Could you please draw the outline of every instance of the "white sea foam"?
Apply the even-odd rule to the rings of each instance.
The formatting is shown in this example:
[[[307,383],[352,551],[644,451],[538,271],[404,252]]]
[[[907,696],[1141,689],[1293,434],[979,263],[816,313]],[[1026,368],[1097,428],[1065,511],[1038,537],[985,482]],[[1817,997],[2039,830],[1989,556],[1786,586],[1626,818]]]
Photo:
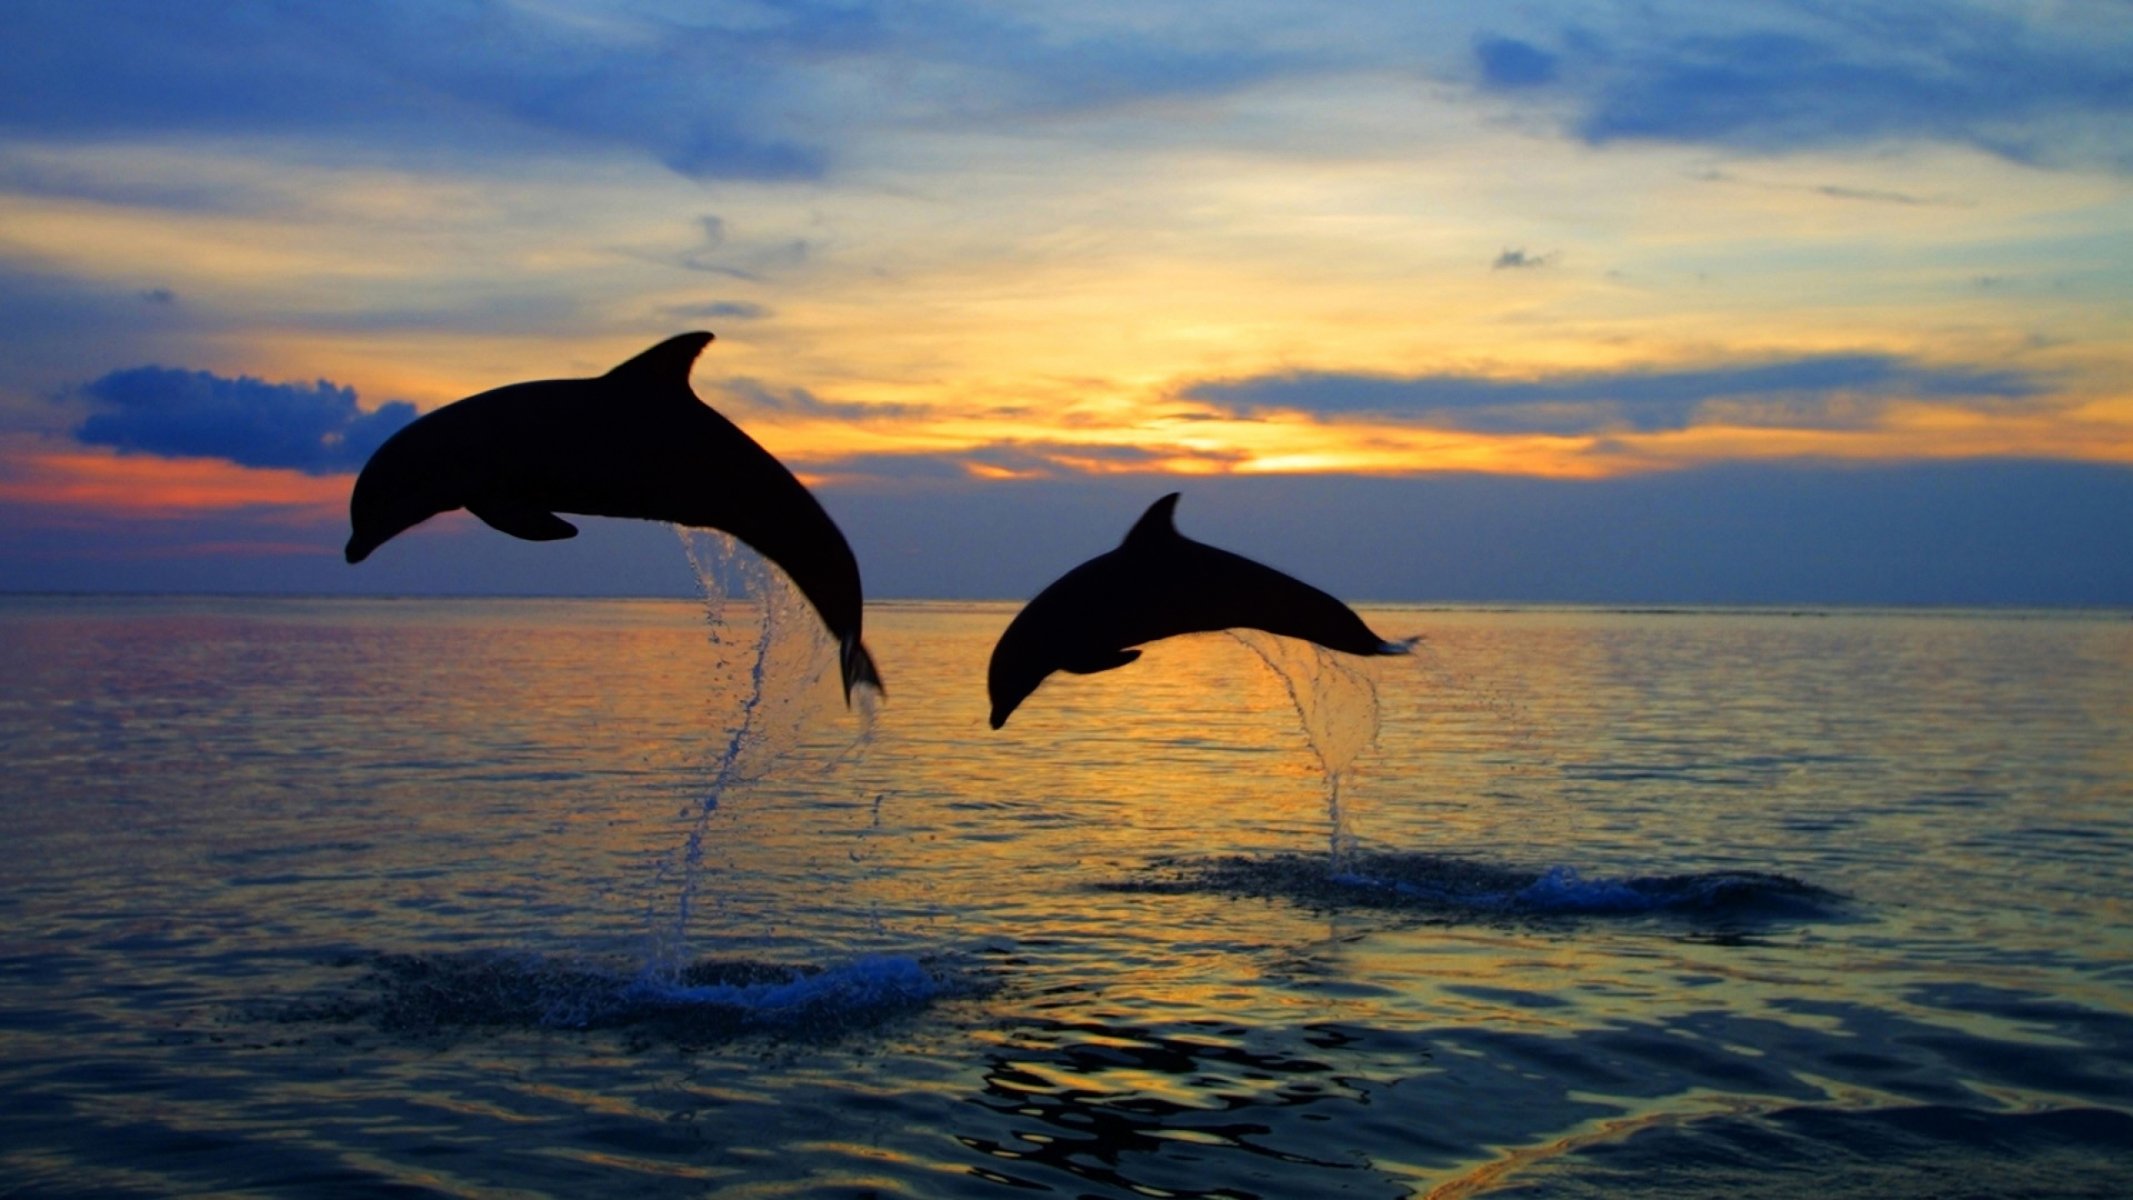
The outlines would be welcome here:
[[[713,1006],[743,1010],[760,1020],[774,1021],[823,1012],[848,1014],[920,1004],[941,995],[945,987],[915,959],[907,956],[871,956],[840,965],[778,981],[694,984],[653,977],[639,979],[623,994],[635,1003],[659,1006]]]

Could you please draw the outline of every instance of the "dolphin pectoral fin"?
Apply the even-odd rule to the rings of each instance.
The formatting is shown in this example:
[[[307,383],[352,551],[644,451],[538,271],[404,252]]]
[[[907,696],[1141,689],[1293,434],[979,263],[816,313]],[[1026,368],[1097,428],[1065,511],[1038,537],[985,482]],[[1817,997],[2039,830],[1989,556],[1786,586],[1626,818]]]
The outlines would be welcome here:
[[[566,539],[576,536],[578,529],[551,512],[535,508],[504,506],[468,505],[468,510],[479,519],[493,528],[520,539],[532,541],[548,541]]]
[[[1062,665],[1061,669],[1073,674],[1086,675],[1117,669],[1132,663],[1141,656],[1142,651],[1138,649],[1125,649],[1095,655]]]

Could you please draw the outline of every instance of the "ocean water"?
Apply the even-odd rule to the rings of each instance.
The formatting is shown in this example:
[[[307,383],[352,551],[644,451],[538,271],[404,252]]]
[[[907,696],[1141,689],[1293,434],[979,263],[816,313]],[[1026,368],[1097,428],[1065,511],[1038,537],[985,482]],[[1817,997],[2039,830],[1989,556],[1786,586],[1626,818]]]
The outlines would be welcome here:
[[[1355,663],[1264,638],[1206,635],[1160,643],[1123,671],[1049,681],[999,733],[986,728],[983,664],[1013,605],[883,603],[868,628],[891,695],[847,710],[827,670],[827,646],[772,588],[763,602],[94,597],[0,597],[0,1193],[12,1196],[1985,1196],[2133,1196],[2133,620],[2124,613],[1369,609],[1376,629],[1424,638],[1413,657]]]

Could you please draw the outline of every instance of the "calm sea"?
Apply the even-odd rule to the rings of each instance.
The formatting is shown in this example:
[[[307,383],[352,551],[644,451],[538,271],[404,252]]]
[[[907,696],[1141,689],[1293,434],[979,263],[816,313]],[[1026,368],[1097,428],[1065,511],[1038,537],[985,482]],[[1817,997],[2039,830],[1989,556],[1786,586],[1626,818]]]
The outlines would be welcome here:
[[[1162,642],[1126,670],[1049,681],[999,733],[987,729],[983,665],[1012,605],[880,604],[868,620],[888,699],[846,710],[812,630],[778,602],[0,597],[0,1193],[12,1196],[1807,1196],[2133,1196],[2133,621],[2124,613],[1371,609],[1381,633],[1426,637],[1413,658],[1338,662],[1270,640],[1211,635]]]

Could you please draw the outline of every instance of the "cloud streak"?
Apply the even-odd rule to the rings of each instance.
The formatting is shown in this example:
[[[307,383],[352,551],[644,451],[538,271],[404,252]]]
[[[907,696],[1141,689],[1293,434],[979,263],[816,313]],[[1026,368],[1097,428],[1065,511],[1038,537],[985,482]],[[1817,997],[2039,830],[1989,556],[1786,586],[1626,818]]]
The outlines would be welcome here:
[[[1579,374],[1539,380],[1507,380],[1475,375],[1434,374],[1402,376],[1310,371],[1190,384],[1180,395],[1245,417],[1283,410],[1327,417],[1372,416],[1478,432],[1590,433],[1622,428],[1646,431],[1686,428],[1718,405],[1732,421],[1840,426],[1855,423],[1864,411],[1898,398],[1982,403],[2014,401],[2040,394],[2043,385],[2023,373],[1925,365],[1884,353],[1816,356],[1735,366]]]
[[[849,487],[859,483],[929,484],[1011,480],[1070,480],[1134,474],[1174,474],[1183,468],[1194,474],[1212,475],[1240,462],[1242,454],[1194,450],[1172,445],[1133,445],[1036,439],[1003,439],[954,450],[906,451],[804,456],[795,465],[819,478]]]
[[[2077,7],[2059,15],[2033,10],[2023,18],[1970,4],[1824,6],[1801,3],[1765,6],[1745,21],[1720,7],[1603,32],[1581,25],[1530,39],[1488,33],[1474,42],[1472,65],[1482,90],[1507,98],[1570,102],[1567,132],[1591,145],[1652,141],[1715,145],[1768,153],[1916,138],[1964,145],[2025,164],[2094,166],[2133,173],[2133,139],[2125,130],[2133,99],[2133,30],[2084,19],[2093,10]]]
[[[683,320],[708,320],[753,321],[765,319],[773,315],[772,310],[763,305],[744,301],[711,301],[706,303],[673,305],[660,310],[667,316]]]
[[[76,388],[71,399],[93,410],[73,430],[80,444],[160,457],[221,459],[244,467],[293,469],[317,476],[357,470],[384,440],[418,415],[414,405],[396,400],[367,413],[359,408],[354,390],[321,380],[311,383],[270,383],[251,377],[226,378],[207,372],[145,366],[110,373]]]
[[[1506,248],[1498,254],[1492,263],[1492,270],[1536,269],[1551,265],[1559,256],[1554,252],[1531,254],[1522,248]]]
[[[833,171],[855,129],[909,121],[965,126],[1106,112],[1139,103],[1227,94],[1279,73],[1295,58],[1263,45],[1248,25],[1224,38],[1199,19],[1170,29],[1117,22],[1011,18],[982,6],[776,0],[741,6],[522,5],[496,0],[387,0],[362,6],[244,5],[185,10],[147,0],[110,0],[90,15],[72,3],[19,0],[0,22],[12,49],[0,105],[0,131],[85,139],[161,138],[180,135],[296,137],[344,154],[376,151],[462,158],[571,155],[590,145],[641,154],[693,180],[817,181]],[[51,191],[79,190],[81,180],[0,168],[0,176]],[[216,201],[209,195],[176,197],[183,205]]]
[[[216,6],[189,12],[150,2],[116,0],[88,17],[74,5],[27,0],[9,8],[12,86],[0,91],[0,128],[93,137],[192,133],[315,136],[348,148],[364,145],[477,156],[502,151],[550,153],[589,143],[635,148],[688,178],[807,179],[822,175],[828,151],[819,143],[776,130],[789,65],[858,51],[872,42],[872,11],[805,4],[773,5],[723,26],[708,18],[697,24],[471,0],[451,4],[383,3],[353,9],[301,6]]]
[[[852,423],[894,421],[925,417],[933,410],[925,406],[890,402],[860,403],[826,400],[804,387],[777,387],[751,377],[737,376],[721,380],[715,387],[714,407],[781,417],[827,420]]]

